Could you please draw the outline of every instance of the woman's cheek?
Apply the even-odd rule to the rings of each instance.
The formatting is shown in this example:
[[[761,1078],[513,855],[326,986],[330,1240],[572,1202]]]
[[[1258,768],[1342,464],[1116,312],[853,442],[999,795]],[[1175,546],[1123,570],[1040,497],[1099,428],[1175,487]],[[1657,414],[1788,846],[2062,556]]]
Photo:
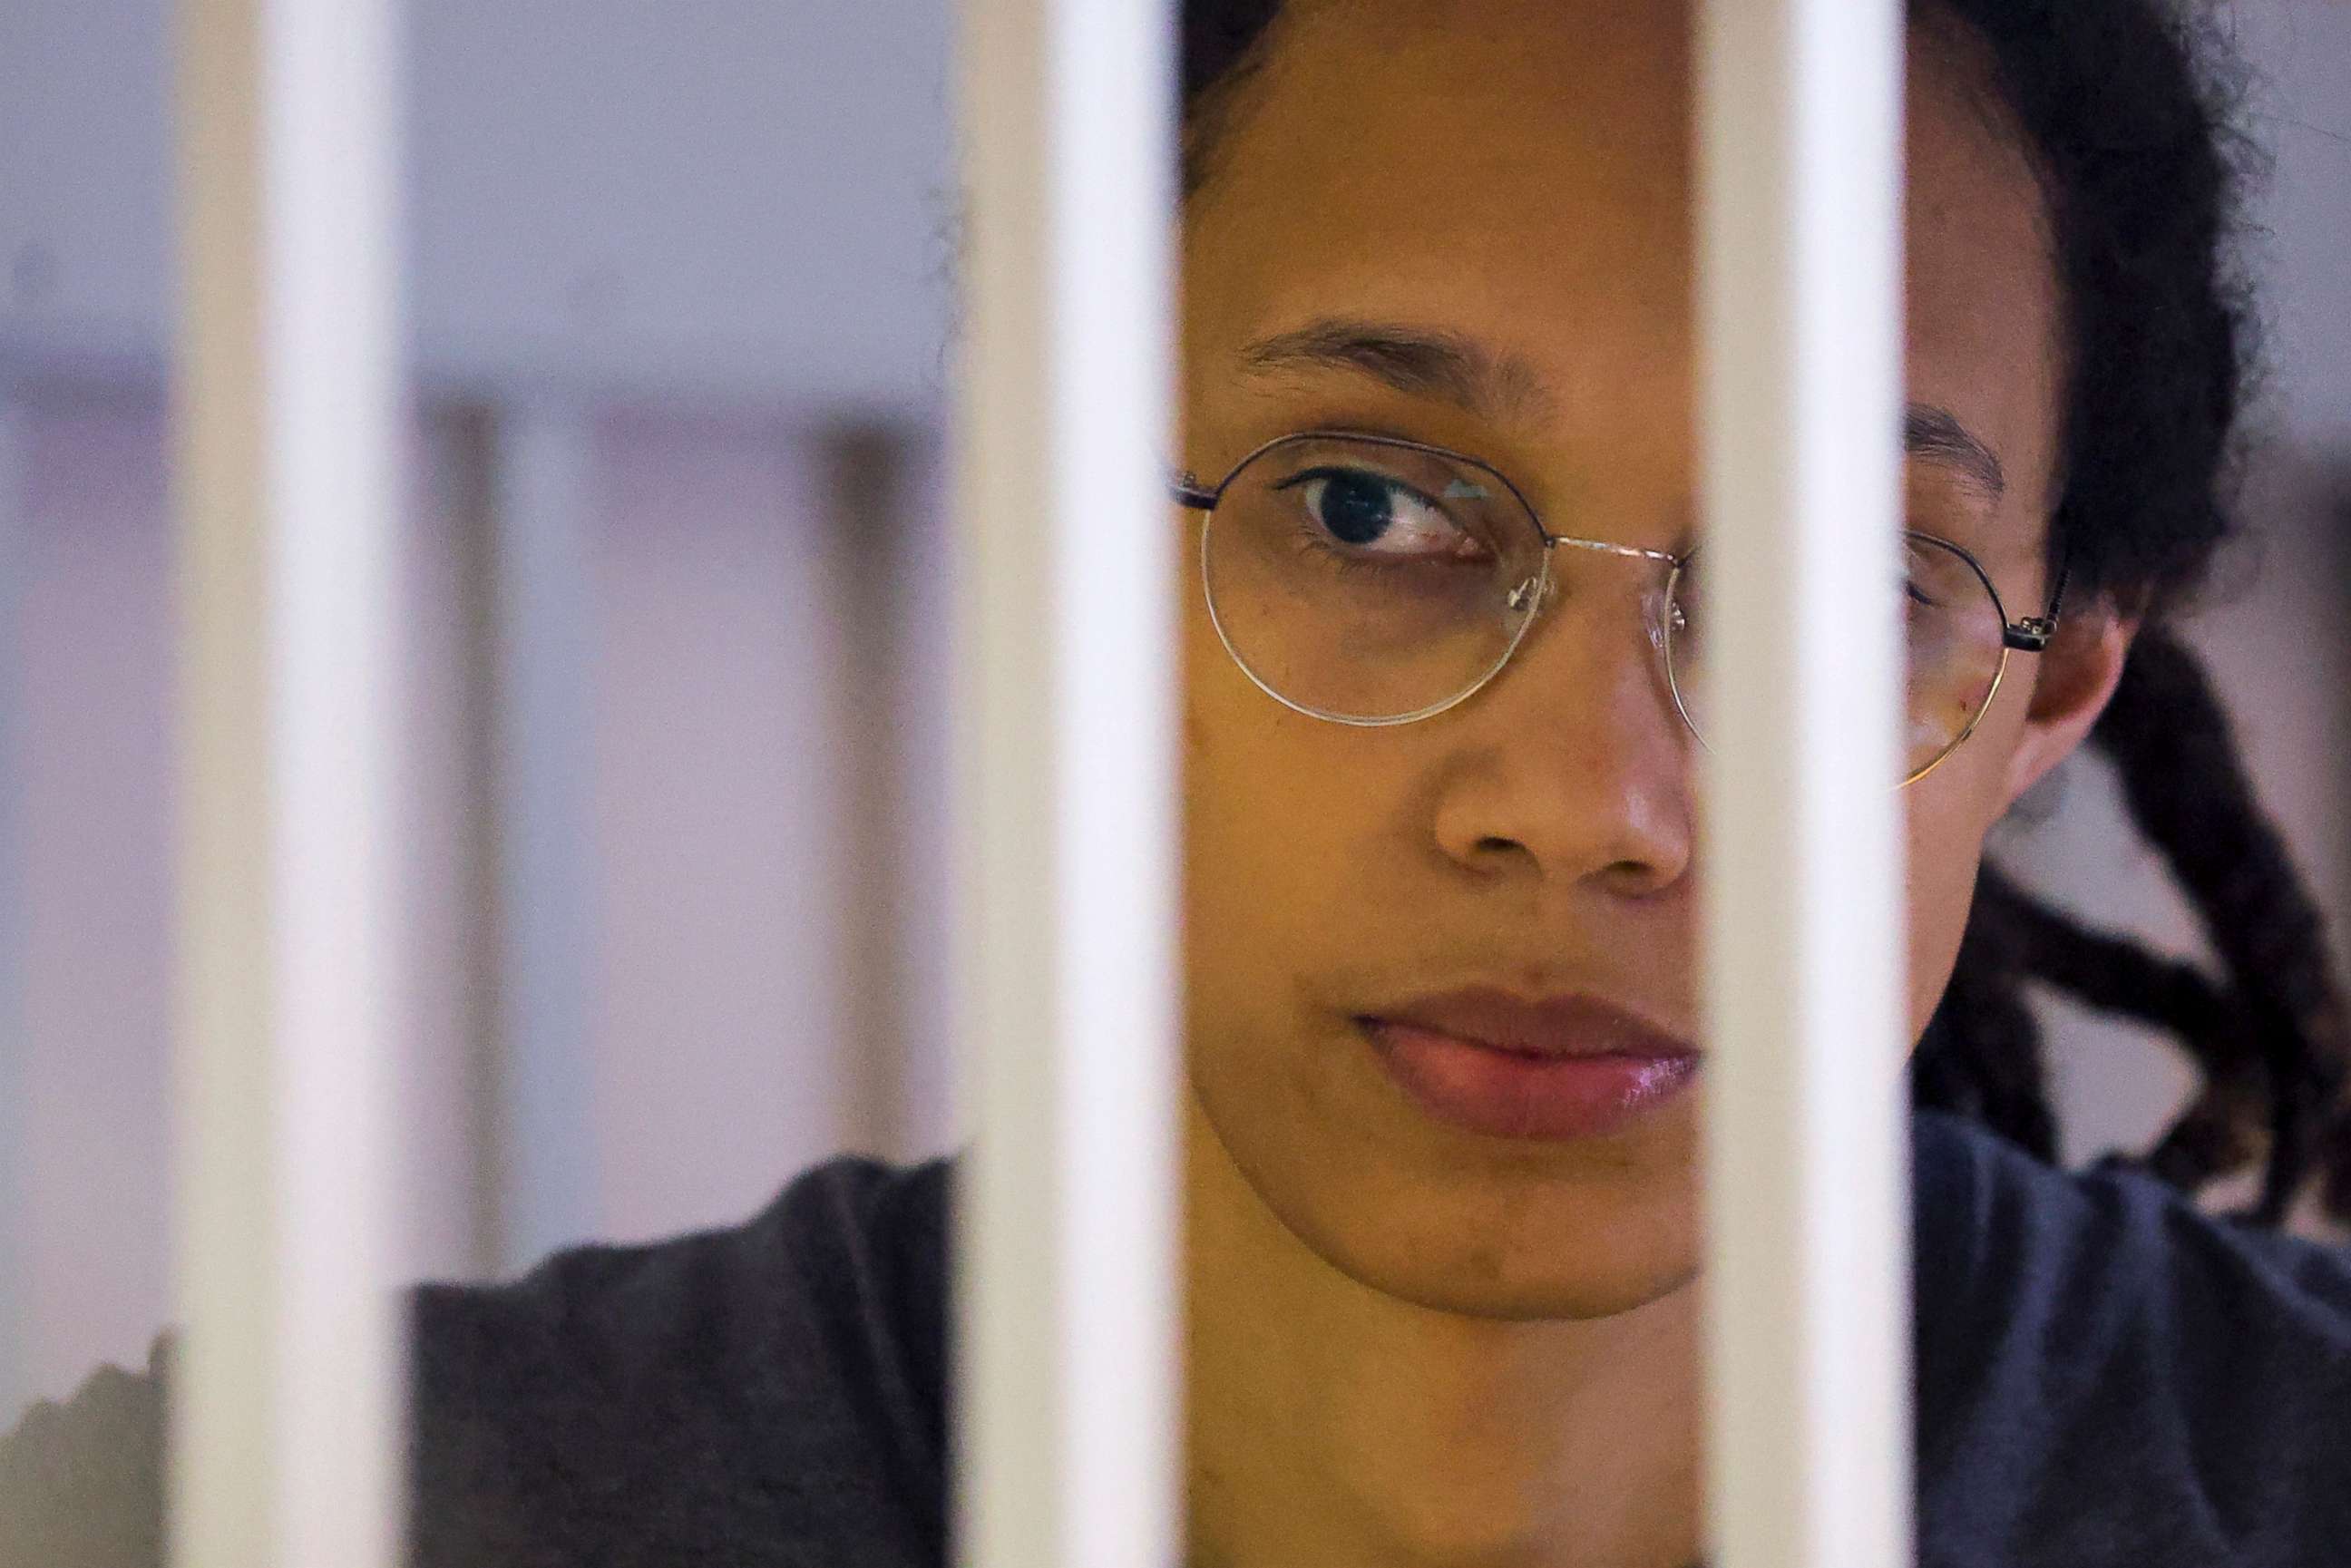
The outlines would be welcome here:
[[[1931,1018],[1949,980],[1965,932],[1989,823],[1974,807],[1972,790],[1951,788],[1970,781],[1964,773],[1945,779],[1945,768],[1905,790],[1908,992],[1911,1034],[1914,1042]]]

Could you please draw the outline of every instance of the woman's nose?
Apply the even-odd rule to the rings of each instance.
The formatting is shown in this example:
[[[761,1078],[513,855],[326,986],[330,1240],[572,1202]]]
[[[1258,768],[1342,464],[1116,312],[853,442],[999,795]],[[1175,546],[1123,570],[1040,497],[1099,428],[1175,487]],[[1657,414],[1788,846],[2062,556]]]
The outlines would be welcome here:
[[[1548,883],[1589,884],[1629,897],[1668,889],[1688,871],[1694,853],[1693,739],[1677,714],[1665,675],[1653,596],[1613,581],[1556,597],[1496,679],[1461,707],[1435,719],[1449,744],[1444,784],[1437,800],[1435,831],[1440,850],[1464,867],[1493,875],[1522,874]]]

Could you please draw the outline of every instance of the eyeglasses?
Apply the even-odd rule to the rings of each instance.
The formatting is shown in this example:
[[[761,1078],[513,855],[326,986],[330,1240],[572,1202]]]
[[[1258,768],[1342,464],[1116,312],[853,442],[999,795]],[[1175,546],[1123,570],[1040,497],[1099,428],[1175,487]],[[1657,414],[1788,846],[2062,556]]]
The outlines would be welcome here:
[[[1212,487],[1182,474],[1171,486],[1177,504],[1202,512],[1201,567],[1209,615],[1227,651],[1250,680],[1278,702],[1313,717],[1355,726],[1392,726],[1430,717],[1463,702],[1499,675],[1557,589],[1552,558],[1561,549],[1654,566],[1663,572],[1651,632],[1680,718],[1704,743],[1705,584],[1698,552],[1674,553],[1549,533],[1520,490],[1487,463],[1403,438],[1312,431],[1280,437],[1254,450]],[[2061,570],[2044,615],[2011,622],[1987,571],[1964,548],[1929,534],[1906,530],[1899,584],[1906,640],[1904,784],[1923,777],[1967,739],[1991,706],[2011,652],[2043,652],[2054,634],[2065,581]]]

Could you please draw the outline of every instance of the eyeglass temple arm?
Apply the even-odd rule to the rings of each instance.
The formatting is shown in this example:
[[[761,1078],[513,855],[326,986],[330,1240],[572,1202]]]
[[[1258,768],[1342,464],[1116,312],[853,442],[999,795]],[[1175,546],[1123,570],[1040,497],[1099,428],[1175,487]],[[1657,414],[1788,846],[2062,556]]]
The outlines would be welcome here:
[[[1171,475],[1168,481],[1170,496],[1177,505],[1195,510],[1213,510],[1217,501],[1217,492],[1202,486],[1192,474],[1185,472]]]
[[[2002,640],[2005,646],[2013,650],[2036,653],[2045,651],[2055,634],[2070,571],[2070,566],[2061,566],[2045,614],[2025,618],[2003,628]]]

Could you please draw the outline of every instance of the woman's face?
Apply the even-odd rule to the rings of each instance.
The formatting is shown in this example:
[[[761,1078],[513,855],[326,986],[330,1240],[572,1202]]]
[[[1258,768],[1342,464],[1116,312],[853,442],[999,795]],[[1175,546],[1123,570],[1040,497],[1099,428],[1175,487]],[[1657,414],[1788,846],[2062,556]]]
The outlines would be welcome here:
[[[1194,1156],[1227,1161],[1297,1239],[1358,1281],[1428,1306],[1499,1316],[1596,1316],[1651,1301],[1688,1279],[1698,1260],[1698,1095],[1685,1092],[1604,1134],[1536,1138],[1476,1131],[1430,1113],[1390,1075],[1360,1019],[1433,994],[1482,987],[1526,999],[1595,998],[1700,1047],[1697,946],[1705,842],[1692,741],[1677,716],[1652,639],[1656,569],[1593,556],[1572,564],[1592,591],[1561,594],[1496,681],[1450,712],[1397,727],[1348,727],[1290,711],[1255,687],[1219,643],[1186,551],[1187,963]],[[1533,0],[1295,0],[1227,120],[1183,232],[1183,459],[1210,480],[1269,438],[1335,427],[1416,438],[1486,459],[1519,485],[1552,531],[1675,551],[1696,539],[1690,18],[1676,6]],[[2033,177],[1945,48],[1913,49],[1907,140],[1907,398],[1947,417],[1998,458],[1997,489],[1942,447],[1907,458],[1908,526],[1956,540],[1983,562],[2013,616],[2039,611],[2061,365],[2055,297]],[[1922,1030],[1952,968],[1987,829],[2085,731],[2119,665],[2120,635],[2091,615],[2058,653],[2020,656],[1975,737],[1901,797],[1907,817],[1910,1021]],[[1497,396],[1473,398],[1395,345],[1437,337],[1499,369]]]

